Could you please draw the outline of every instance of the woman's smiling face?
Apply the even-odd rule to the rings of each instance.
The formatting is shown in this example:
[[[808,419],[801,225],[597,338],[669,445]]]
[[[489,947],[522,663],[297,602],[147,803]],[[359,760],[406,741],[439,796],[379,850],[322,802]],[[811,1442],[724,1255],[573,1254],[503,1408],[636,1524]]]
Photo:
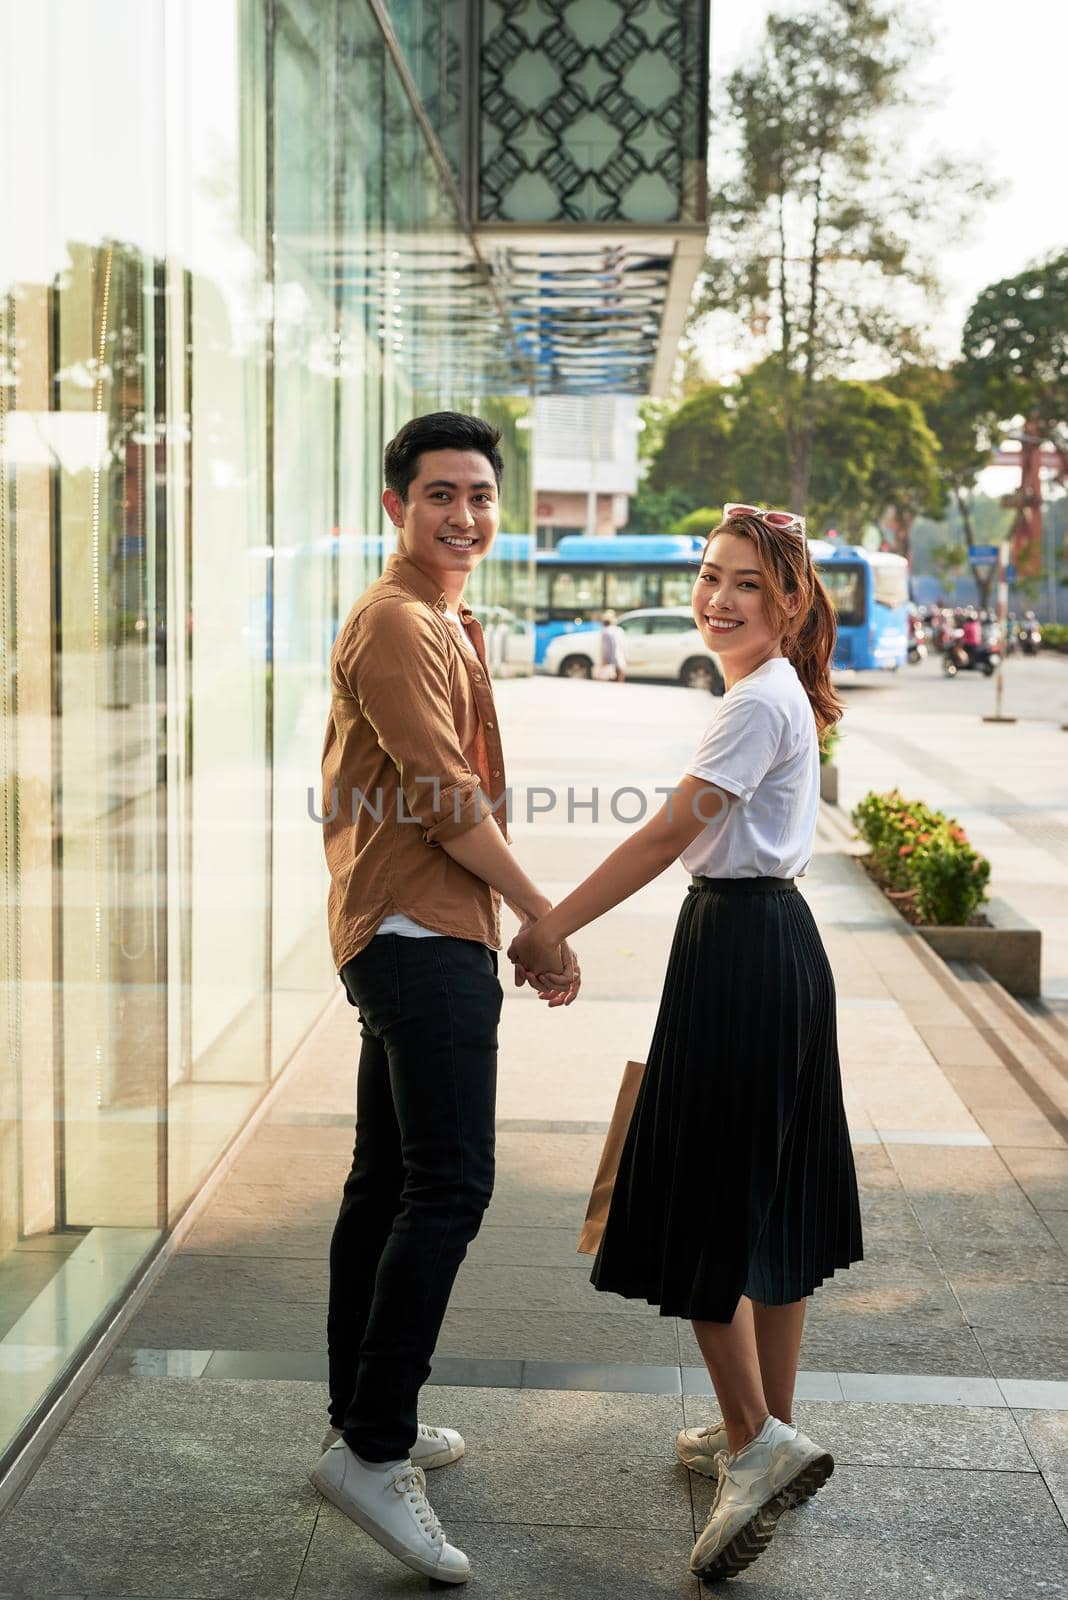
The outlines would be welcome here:
[[[765,606],[765,586],[755,548],[750,539],[728,532],[718,532],[705,549],[700,574],[693,588],[692,607],[697,625],[706,644],[721,657],[735,679],[761,662],[779,653],[780,641],[767,616]]]

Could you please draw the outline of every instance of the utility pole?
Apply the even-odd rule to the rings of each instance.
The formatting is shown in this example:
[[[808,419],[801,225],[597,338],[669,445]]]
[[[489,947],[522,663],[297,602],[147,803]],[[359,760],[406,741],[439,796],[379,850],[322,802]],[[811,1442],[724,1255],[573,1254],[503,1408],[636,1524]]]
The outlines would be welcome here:
[[[1007,604],[1008,592],[1007,569],[1012,547],[1008,540],[1003,540],[998,547],[997,574],[998,628],[1001,644],[1001,654],[995,674],[995,711],[993,715],[982,717],[983,722],[996,723],[1015,723],[1017,717],[1003,714],[1003,684],[1007,650]]]

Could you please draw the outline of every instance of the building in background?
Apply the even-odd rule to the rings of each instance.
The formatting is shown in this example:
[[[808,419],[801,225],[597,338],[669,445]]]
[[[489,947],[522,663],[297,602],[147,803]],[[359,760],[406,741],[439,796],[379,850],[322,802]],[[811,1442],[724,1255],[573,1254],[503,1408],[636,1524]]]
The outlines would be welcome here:
[[[98,0],[0,0],[0,824],[2,1052],[0,1059],[0,1472],[5,1471],[152,1263],[333,992],[316,794],[331,642],[352,601],[379,570],[389,545],[379,503],[382,446],[407,416],[440,406],[480,410],[502,424],[506,464],[499,557],[481,568],[473,600],[522,632],[532,609],[531,407],[534,395],[642,394],[665,384],[704,242],[707,6],[698,0]]]
[[[534,448],[533,467],[537,543],[539,548],[552,548],[567,534],[614,536],[627,523],[631,496],[636,492],[639,478],[638,435],[642,426],[636,396],[580,396],[539,396],[534,407]]]

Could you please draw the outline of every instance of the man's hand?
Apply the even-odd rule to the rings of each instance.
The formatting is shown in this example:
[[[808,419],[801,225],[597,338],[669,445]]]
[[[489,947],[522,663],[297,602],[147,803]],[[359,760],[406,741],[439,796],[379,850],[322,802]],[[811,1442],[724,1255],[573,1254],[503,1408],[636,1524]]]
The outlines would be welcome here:
[[[581,976],[577,960],[566,942],[554,942],[550,934],[547,938],[543,920],[539,922],[525,921],[506,953],[515,966],[515,980],[518,988],[528,981],[552,1007],[573,1002],[581,985]]]

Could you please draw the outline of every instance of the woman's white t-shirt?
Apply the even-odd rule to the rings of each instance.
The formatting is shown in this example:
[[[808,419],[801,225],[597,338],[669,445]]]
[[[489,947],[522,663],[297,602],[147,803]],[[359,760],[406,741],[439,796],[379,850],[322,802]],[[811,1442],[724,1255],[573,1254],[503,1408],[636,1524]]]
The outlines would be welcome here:
[[[737,683],[723,696],[687,771],[736,797],[681,855],[681,863],[691,874],[713,878],[794,877],[803,875],[810,861],[819,807],[819,757],[817,731],[811,705],[792,664],[784,658],[773,658]]]

